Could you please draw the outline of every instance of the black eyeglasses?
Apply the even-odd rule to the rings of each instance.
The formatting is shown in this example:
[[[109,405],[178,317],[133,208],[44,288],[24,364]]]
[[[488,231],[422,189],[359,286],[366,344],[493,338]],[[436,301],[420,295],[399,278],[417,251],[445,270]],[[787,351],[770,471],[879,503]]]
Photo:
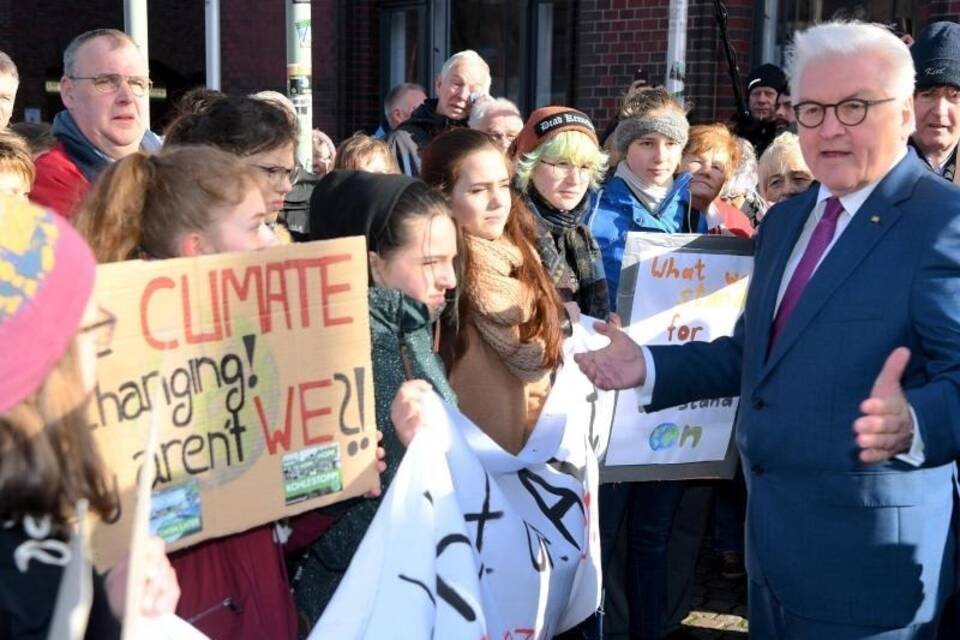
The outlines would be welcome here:
[[[112,94],[119,91],[125,81],[135,97],[142,97],[148,93],[152,86],[152,82],[149,78],[137,76],[127,76],[120,74],[98,74],[100,75],[86,77],[76,76],[67,76],[73,80],[84,80],[91,81],[95,89],[99,92],[105,94]]]
[[[792,106],[798,123],[805,128],[814,128],[819,126],[823,123],[827,109],[832,108],[838,121],[845,126],[855,126],[860,124],[864,121],[871,106],[892,101],[896,99],[892,97],[887,99],[871,100],[851,98],[834,104],[826,104],[810,101],[805,101]]]
[[[270,166],[251,163],[252,166],[263,171],[271,182],[278,185],[283,183],[284,179],[290,180],[291,184],[295,181],[297,171],[297,167],[291,168],[280,166]]]

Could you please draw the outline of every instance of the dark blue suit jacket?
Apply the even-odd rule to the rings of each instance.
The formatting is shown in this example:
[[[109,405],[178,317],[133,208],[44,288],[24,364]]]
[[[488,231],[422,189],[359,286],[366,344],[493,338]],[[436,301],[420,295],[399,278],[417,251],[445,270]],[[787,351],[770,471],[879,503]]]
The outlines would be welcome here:
[[[652,410],[701,398],[742,396],[735,433],[748,485],[748,569],[752,579],[766,583],[787,610],[808,618],[837,623],[897,627],[933,620],[954,586],[954,537],[951,521],[955,480],[956,428],[960,426],[960,190],[928,171],[911,151],[878,185],[816,271],[772,352],[766,354],[776,300],[786,262],[816,201],[817,187],[773,208],[762,225],[745,310],[733,337],[675,347],[650,347],[657,367]],[[909,346],[913,355],[902,381],[926,446],[926,463],[918,469],[896,460],[881,465],[860,464],[852,424],[887,356],[896,346]]]

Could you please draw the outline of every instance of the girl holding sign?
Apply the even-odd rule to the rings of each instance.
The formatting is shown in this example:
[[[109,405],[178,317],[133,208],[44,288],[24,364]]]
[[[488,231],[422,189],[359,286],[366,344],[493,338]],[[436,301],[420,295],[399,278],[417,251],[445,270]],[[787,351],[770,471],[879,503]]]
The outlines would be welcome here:
[[[421,181],[401,175],[382,175],[359,171],[333,171],[317,184],[310,199],[311,239],[317,240],[362,235],[367,239],[370,279],[369,300],[376,421],[386,453],[387,469],[381,475],[381,484],[385,493],[406,450],[396,436],[390,414],[390,404],[404,380],[415,378],[424,380],[448,402],[455,405],[457,399],[446,378],[444,367],[435,351],[435,323],[457,281],[454,265],[458,250],[457,232],[445,200]],[[295,597],[301,617],[312,624],[318,619],[340,583],[379,506],[380,499],[357,499],[321,510],[337,519],[298,562],[294,581]]]
[[[87,406],[95,381],[96,352],[94,342],[96,307],[91,300],[96,266],[89,248],[64,218],[31,206],[24,199],[0,199],[0,298],[0,482],[0,638],[72,637],[64,634],[66,627],[50,628],[72,614],[86,621],[86,638],[120,638],[119,620],[126,592],[125,561],[104,578],[94,573],[92,604],[78,594],[58,603],[58,589],[71,564],[84,562],[67,542],[76,524],[78,502],[86,502],[93,513],[108,522],[116,517],[119,504],[87,423]],[[151,540],[142,614],[153,617],[173,612],[179,593],[175,575],[164,555],[162,540]]]

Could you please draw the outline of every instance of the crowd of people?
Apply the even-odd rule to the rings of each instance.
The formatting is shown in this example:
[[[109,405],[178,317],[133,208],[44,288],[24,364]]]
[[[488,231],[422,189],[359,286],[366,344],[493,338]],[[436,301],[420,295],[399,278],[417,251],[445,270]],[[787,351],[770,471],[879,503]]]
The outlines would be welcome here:
[[[757,638],[955,638],[957,456],[960,414],[960,197],[957,155],[960,138],[960,25],[943,21],[927,26],[910,46],[879,25],[834,21],[795,34],[787,69],[761,64],[744,83],[753,128],[722,122],[690,124],[688,105],[661,86],[632,85],[602,136],[588,114],[568,105],[541,105],[526,118],[510,99],[490,96],[490,67],[471,49],[451,55],[435,80],[433,99],[419,84],[401,84],[388,91],[380,128],[335,141],[315,130],[310,172],[296,163],[297,117],[289,99],[273,91],[238,97],[200,88],[185,95],[161,136],[145,126],[151,82],[146,60],[128,34],[107,28],[80,34],[65,48],[60,92],[64,107],[49,126],[9,122],[19,80],[14,60],[0,51],[0,566],[0,638],[46,638],[76,516],[88,509],[107,522],[116,516],[117,498],[83,416],[96,378],[89,328],[96,264],[245,252],[296,242],[365,236],[368,251],[369,305],[380,480],[386,492],[410,444],[424,428],[423,398],[434,392],[468,418],[502,451],[517,457],[531,441],[561,366],[578,366],[600,389],[637,389],[639,404],[651,411],[702,398],[741,396],[735,436],[742,464],[735,480],[718,483],[711,516],[726,578],[748,580],[750,634]],[[154,539],[141,609],[151,619],[174,612],[211,638],[299,638],[308,635],[334,596],[381,504],[380,493],[343,502],[164,555]],[[637,346],[620,328],[621,268],[628,233],[715,234],[756,240],[755,269],[743,314],[732,337],[674,347]],[[580,551],[598,533],[603,592],[626,598],[625,633],[640,640],[663,638],[670,631],[667,616],[670,540],[688,481],[604,483],[598,493],[599,522],[571,535],[539,534]],[[537,597],[548,603],[535,637],[607,638],[602,612],[571,622],[563,606],[578,588],[601,604],[601,588],[557,569]],[[87,638],[119,637],[127,577],[122,563],[95,581]],[[594,317],[610,345],[564,363],[562,344],[582,315]]]

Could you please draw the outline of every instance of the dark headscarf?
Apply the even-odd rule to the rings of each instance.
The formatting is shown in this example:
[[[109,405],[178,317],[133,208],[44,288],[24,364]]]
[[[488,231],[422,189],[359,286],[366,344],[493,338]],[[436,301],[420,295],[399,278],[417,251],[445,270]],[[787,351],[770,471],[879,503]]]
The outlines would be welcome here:
[[[388,175],[357,171],[340,170],[328,173],[315,187],[310,199],[310,240],[319,240],[361,235],[366,237],[369,250],[379,251],[382,236],[399,199],[408,188],[421,181],[402,175]]]

